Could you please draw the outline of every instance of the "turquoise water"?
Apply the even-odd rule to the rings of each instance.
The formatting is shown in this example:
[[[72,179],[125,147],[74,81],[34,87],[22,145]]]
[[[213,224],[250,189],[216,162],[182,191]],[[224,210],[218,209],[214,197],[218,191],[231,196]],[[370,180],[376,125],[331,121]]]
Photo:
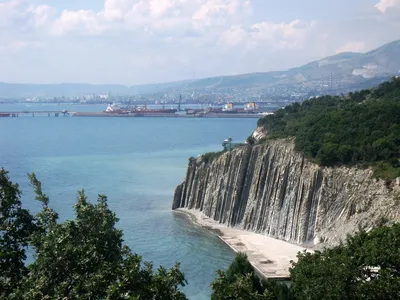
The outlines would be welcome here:
[[[23,193],[23,203],[33,211],[38,211],[38,204],[33,198],[26,174],[34,171],[42,182],[45,192],[50,196],[51,206],[59,213],[62,220],[73,217],[73,207],[78,189],[84,188],[90,200],[95,201],[98,193],[105,193],[108,197],[110,206],[120,219],[119,227],[123,229],[125,242],[133,251],[142,255],[144,259],[153,261],[156,266],[160,264],[170,268],[176,261],[180,261],[189,285],[184,289],[190,299],[208,299],[210,292],[209,284],[215,277],[215,271],[220,268],[227,268],[233,257],[233,253],[216,236],[205,230],[192,225],[183,217],[172,213],[170,208],[175,187],[184,179],[188,158],[204,152],[220,150],[222,140],[229,136],[236,142],[243,141],[256,126],[256,119],[185,119],[163,118],[91,118],[55,117],[21,117],[19,118],[0,118],[0,166],[9,170],[12,180],[19,183]],[[80,111],[95,110],[92,105],[70,106],[66,109]],[[25,105],[0,105],[0,111],[18,110]],[[53,109],[51,105],[47,106],[29,105],[28,110]],[[97,112],[104,107],[97,106]]]

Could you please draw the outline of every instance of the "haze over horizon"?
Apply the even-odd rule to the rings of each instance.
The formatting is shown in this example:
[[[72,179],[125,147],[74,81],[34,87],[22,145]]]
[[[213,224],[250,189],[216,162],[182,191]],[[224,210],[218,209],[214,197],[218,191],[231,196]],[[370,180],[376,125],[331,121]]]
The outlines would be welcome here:
[[[308,0],[294,2],[287,0],[276,2],[260,0],[89,0],[84,2],[77,0],[61,1],[39,0],[8,0],[0,2],[0,82],[49,83],[71,82],[78,83],[115,83],[129,85],[164,82],[224,75],[283,70],[342,52],[365,52],[400,38],[400,20],[396,17],[400,12],[400,0],[355,0],[350,3],[343,0],[327,3]]]

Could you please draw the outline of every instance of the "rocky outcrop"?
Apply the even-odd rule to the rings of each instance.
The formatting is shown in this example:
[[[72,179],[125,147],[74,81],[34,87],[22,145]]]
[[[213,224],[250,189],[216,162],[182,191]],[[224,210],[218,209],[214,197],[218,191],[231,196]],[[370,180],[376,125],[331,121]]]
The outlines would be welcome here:
[[[257,127],[257,129],[251,134],[253,135],[251,135],[255,142],[259,142],[259,141],[267,136],[267,133],[264,127]]]
[[[211,161],[206,161],[202,158],[190,158],[185,181],[176,188],[173,203],[173,209],[182,208],[194,209],[215,220],[226,225],[260,233],[297,244],[317,244],[321,242],[333,245],[344,239],[348,233],[352,233],[361,228],[368,229],[380,223],[400,220],[400,190],[398,181],[390,184],[372,177],[372,170],[344,167],[326,168],[315,164],[294,150],[294,140],[290,139],[277,140],[254,146],[247,145],[222,154]]]

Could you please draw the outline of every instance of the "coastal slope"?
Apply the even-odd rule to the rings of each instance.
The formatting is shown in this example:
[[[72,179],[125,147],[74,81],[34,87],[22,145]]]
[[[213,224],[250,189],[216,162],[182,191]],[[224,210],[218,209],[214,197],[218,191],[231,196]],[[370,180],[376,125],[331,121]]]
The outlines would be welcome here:
[[[394,221],[400,221],[400,194],[399,179],[389,182],[374,178],[372,170],[352,167],[324,167],[317,165],[295,150],[294,139],[288,138],[268,141],[254,146],[246,145],[228,152],[220,153],[211,158],[206,155],[189,159],[187,173],[184,182],[176,188],[172,208],[177,209],[181,208],[199,213],[221,224],[258,233],[292,243],[311,246],[321,243],[328,245],[336,245],[348,235],[362,228],[367,230],[378,225]]]

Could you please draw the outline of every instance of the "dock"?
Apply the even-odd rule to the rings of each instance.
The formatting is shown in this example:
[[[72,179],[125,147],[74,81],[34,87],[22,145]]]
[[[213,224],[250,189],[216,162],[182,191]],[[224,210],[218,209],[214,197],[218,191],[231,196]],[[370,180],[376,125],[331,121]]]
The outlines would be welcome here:
[[[196,114],[174,113],[154,113],[148,112],[144,113],[136,112],[129,113],[97,112],[72,112],[64,110],[60,111],[18,111],[0,112],[0,117],[33,117],[37,116],[46,117],[57,117],[61,116],[66,117],[121,117],[127,118],[134,117],[151,117],[184,118],[256,118],[258,119],[263,117],[263,114],[247,113],[216,113],[212,112],[210,113]]]
[[[46,116],[51,117],[51,116],[55,117],[62,116],[69,116],[73,114],[73,112],[69,112],[65,110],[61,111],[14,111],[4,112],[0,112],[0,117],[11,117],[30,116],[34,117],[37,116]]]

